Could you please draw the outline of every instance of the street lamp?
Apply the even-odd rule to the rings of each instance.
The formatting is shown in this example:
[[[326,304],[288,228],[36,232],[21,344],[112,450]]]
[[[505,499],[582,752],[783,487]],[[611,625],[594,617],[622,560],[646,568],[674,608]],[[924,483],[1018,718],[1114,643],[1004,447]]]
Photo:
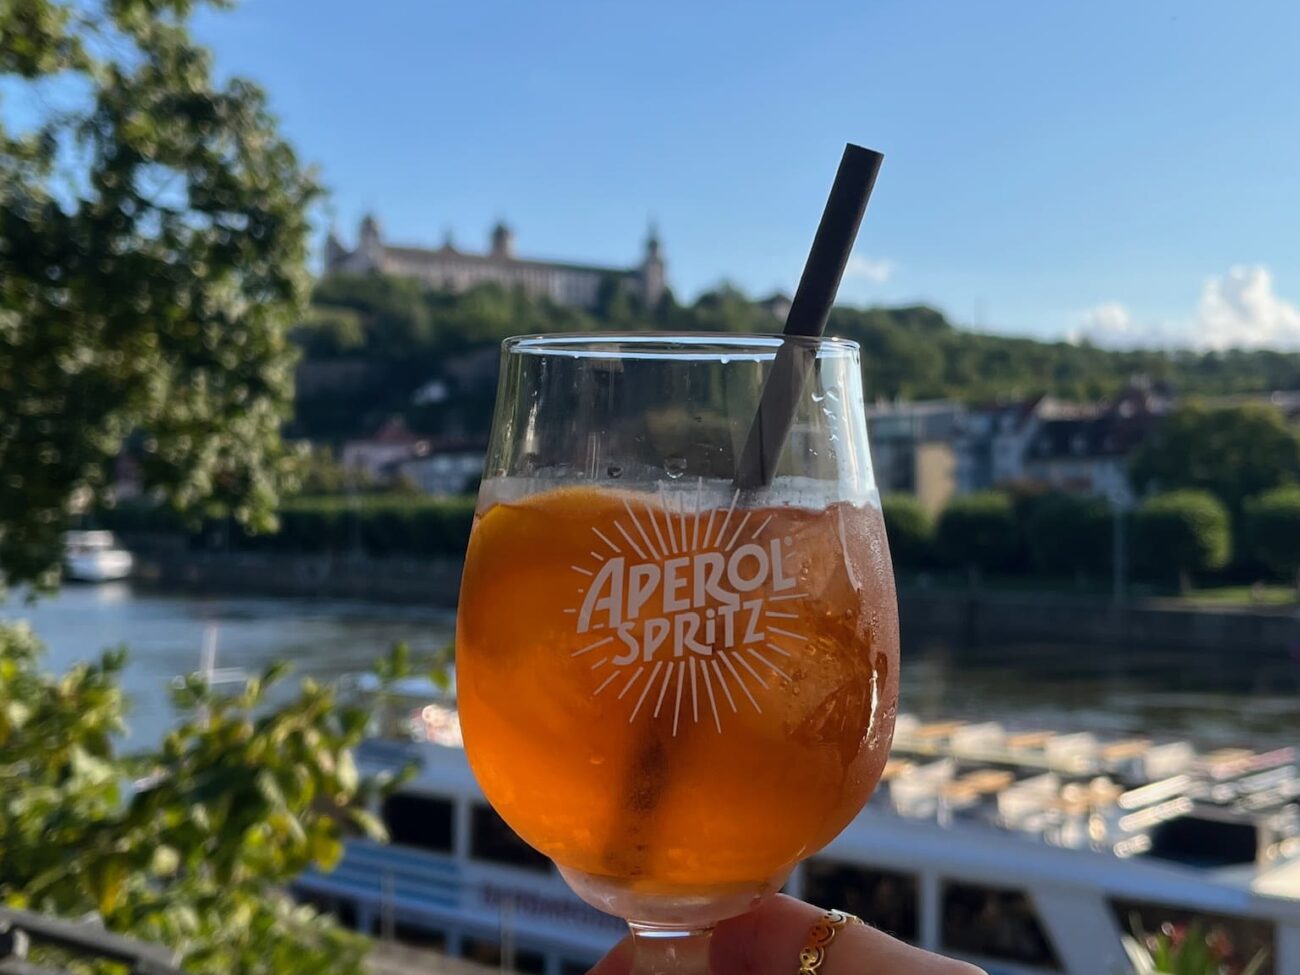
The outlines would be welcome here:
[[[1128,570],[1127,547],[1127,514],[1132,510],[1134,503],[1133,493],[1125,478],[1121,478],[1111,486],[1107,493],[1112,513],[1113,585],[1112,598],[1114,604],[1119,605],[1124,601],[1126,592],[1126,579]]]

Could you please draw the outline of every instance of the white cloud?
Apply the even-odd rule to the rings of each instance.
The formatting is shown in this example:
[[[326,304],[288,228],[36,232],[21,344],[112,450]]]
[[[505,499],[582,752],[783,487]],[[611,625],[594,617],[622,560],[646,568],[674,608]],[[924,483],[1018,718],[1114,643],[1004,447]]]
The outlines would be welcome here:
[[[1123,303],[1107,302],[1089,310],[1067,334],[1067,340],[1073,342],[1089,341],[1101,346],[1116,348],[1148,348],[1191,347],[1203,349],[1258,348],[1300,349],[1300,308],[1274,294],[1271,272],[1264,266],[1237,266],[1223,276],[1212,276],[1205,281],[1197,309],[1191,317],[1178,320],[1137,321]]]
[[[884,283],[888,281],[896,269],[896,264],[890,259],[875,259],[862,256],[851,256],[845,269],[845,277],[851,280],[857,279],[875,283]]]
[[[1192,344],[1206,348],[1251,347],[1300,348],[1300,308],[1275,294],[1270,270],[1262,266],[1232,268],[1225,277],[1211,277],[1205,282],[1196,316],[1189,337]]]
[[[1108,302],[1093,308],[1081,316],[1078,325],[1067,332],[1067,341],[1077,344],[1086,341],[1102,347],[1115,348],[1162,348],[1187,344],[1185,330],[1169,322],[1138,322],[1125,306],[1117,302]]]
[[[1124,340],[1130,340],[1133,333],[1133,322],[1130,313],[1123,305],[1116,302],[1109,302],[1096,307],[1083,315],[1078,326],[1070,330],[1067,337],[1070,342],[1076,343],[1087,340],[1100,345],[1122,344]]]

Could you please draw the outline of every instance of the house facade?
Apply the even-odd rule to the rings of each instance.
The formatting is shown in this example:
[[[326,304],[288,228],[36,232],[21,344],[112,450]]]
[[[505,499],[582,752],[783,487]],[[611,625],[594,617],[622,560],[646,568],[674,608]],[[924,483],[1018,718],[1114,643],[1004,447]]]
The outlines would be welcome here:
[[[917,496],[928,511],[938,512],[953,495],[1013,485],[1035,485],[1065,492],[1100,496],[1125,505],[1132,499],[1127,470],[1132,451],[1152,433],[1173,406],[1168,395],[1138,382],[1112,401],[1099,404],[1075,404],[1041,396],[1019,401],[972,406],[949,400],[880,404],[868,409],[868,428],[876,479],[882,493],[908,493]]]
[[[957,446],[966,411],[962,404],[947,400],[883,403],[867,408],[868,437],[877,486],[882,494],[902,493],[915,495],[929,512],[937,513],[960,488]]]

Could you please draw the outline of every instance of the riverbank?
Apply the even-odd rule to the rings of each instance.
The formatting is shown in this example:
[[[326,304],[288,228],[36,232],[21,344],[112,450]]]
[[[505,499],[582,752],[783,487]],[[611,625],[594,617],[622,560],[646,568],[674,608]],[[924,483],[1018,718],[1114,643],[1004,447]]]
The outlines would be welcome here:
[[[1067,640],[1071,643],[1178,650],[1199,653],[1237,652],[1253,659],[1277,659],[1300,653],[1300,611],[1291,606],[1194,606],[1173,598],[1144,598],[1117,604],[1107,597],[983,589],[961,590],[910,587],[899,590],[902,627],[911,635],[936,637],[970,646]],[[319,556],[291,556],[262,553],[177,553],[146,554],[138,559],[136,582],[157,589],[201,593],[357,600],[381,603],[451,607],[455,604],[461,572],[460,560],[417,560]]]
[[[457,599],[462,567],[460,560],[404,559],[370,559],[366,557],[293,555],[246,552],[241,553],[179,552],[138,555],[132,582],[161,590],[211,594],[336,599],[454,608]]]
[[[1203,655],[1227,652],[1240,655],[1243,662],[1300,658],[1300,612],[1294,607],[1193,605],[1176,598],[1150,597],[1118,603],[1106,597],[1024,592],[978,590],[959,592],[948,590],[902,589],[899,594],[901,623],[913,634],[937,634],[971,647],[1010,643],[1068,641],[1072,644],[1175,650]]]

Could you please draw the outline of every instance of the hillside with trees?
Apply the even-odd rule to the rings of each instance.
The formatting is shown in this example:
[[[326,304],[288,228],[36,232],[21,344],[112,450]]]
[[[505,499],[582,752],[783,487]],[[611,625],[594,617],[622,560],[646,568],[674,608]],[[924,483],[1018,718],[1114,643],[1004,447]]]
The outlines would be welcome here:
[[[615,287],[604,288],[599,308],[589,314],[486,284],[460,295],[430,290],[413,280],[388,277],[335,276],[317,283],[311,311],[294,334],[303,354],[293,435],[329,440],[366,435],[390,415],[403,414],[413,429],[431,434],[481,435],[490,411],[494,346],[512,334],[600,329],[777,332],[783,321],[768,307],[727,286],[703,294],[691,304],[679,304],[669,296],[654,309],[643,308]],[[866,395],[877,398],[954,398],[974,402],[1049,393],[1068,399],[1089,400],[1113,394],[1137,374],[1167,385],[1177,393],[1211,395],[1300,388],[1300,354],[1269,351],[1111,351],[1092,346],[977,333],[956,327],[940,312],[930,307],[860,308],[841,306],[833,311],[827,331],[862,344]],[[434,395],[415,395],[432,382]]]

